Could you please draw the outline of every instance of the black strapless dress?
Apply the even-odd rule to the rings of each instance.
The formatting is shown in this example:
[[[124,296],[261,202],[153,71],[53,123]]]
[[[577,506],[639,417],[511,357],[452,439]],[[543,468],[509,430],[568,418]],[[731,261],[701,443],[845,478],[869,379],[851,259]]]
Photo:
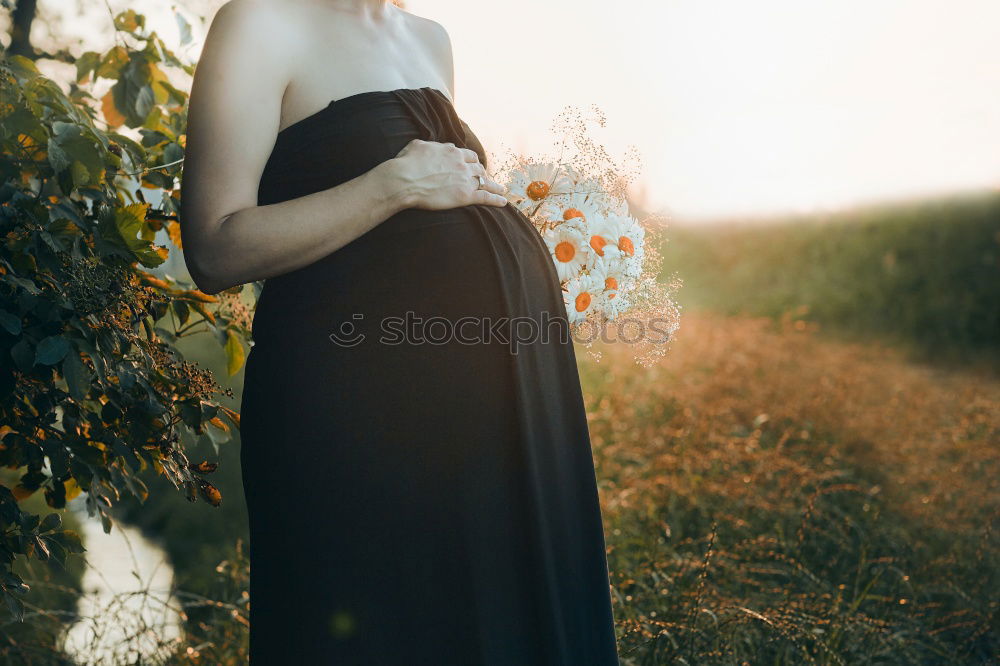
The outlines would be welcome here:
[[[248,357],[242,408],[242,472],[249,513],[251,572],[251,658],[254,665],[618,665],[604,536],[584,404],[557,276],[543,241],[525,216],[510,204],[504,207],[473,205],[441,211],[405,209],[321,261],[266,281],[253,322],[254,345]],[[454,143],[486,157],[483,147],[441,90],[427,87],[365,92],[340,99],[280,132],[261,179],[257,199],[262,206],[334,187],[393,157],[413,138]],[[516,321],[517,343],[504,333],[503,321]],[[548,325],[547,335],[530,337],[531,322]]]

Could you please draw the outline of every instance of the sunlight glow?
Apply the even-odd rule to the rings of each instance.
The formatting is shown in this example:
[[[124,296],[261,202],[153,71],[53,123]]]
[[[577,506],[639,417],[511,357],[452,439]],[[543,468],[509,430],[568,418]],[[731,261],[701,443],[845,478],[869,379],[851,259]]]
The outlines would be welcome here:
[[[618,158],[633,144],[642,155],[642,175],[632,192],[642,205],[685,219],[732,215],[817,211],[871,201],[1000,186],[1000,4],[994,0],[758,0],[643,0],[616,4],[594,0],[514,0],[486,5],[458,0],[406,0],[406,10],[441,22],[450,34],[455,56],[457,108],[490,151],[508,148],[536,153],[551,146],[550,124],[567,104],[586,109],[595,104],[607,115],[607,127],[592,132]],[[114,10],[134,6],[170,44],[178,38],[172,7],[178,4],[193,24],[195,40],[183,51],[196,58],[205,31],[197,16],[211,17],[222,0],[108,0]],[[83,4],[61,0],[41,0],[50,16],[62,13],[86,48],[106,49],[111,39],[107,9],[102,1]]]
[[[549,139],[545,129],[563,105],[598,105],[607,115],[608,127],[598,134],[616,156],[632,142],[643,155],[644,190],[650,206],[692,217],[834,208],[871,200],[1000,185],[1000,4],[992,0],[848,0],[804,2],[800,0],[676,0],[611,3],[592,0],[507,0],[484,16],[482,4],[447,0],[408,0],[407,9],[442,22],[451,34],[456,62],[456,103],[488,148],[500,140],[530,150],[542,150]],[[536,75],[541,62],[550,76]]]

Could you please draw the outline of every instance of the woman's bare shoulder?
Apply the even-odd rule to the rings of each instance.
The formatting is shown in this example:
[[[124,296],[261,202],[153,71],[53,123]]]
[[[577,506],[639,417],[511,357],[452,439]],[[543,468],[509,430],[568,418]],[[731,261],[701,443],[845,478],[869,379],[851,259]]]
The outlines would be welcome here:
[[[288,36],[294,36],[294,25],[296,14],[293,3],[283,3],[278,0],[227,0],[217,11],[212,20],[208,40],[215,38],[238,39],[242,41],[255,41],[260,48]]]
[[[278,57],[291,53],[300,45],[303,26],[308,26],[308,19],[297,3],[278,0],[228,0],[215,13],[206,38],[206,44],[214,40],[240,44],[253,49],[259,55]]]
[[[293,1],[285,4],[277,0],[229,0],[218,9],[212,20],[197,68],[212,70],[212,78],[223,76],[239,78],[244,70],[251,79],[259,75],[263,84],[277,77],[283,89],[298,57],[298,52],[301,48],[301,19]]]
[[[450,92],[454,98],[454,72],[453,55],[451,39],[445,27],[440,23],[432,19],[415,15],[402,10],[411,22],[411,29],[435,60],[442,77],[446,82]]]
[[[440,23],[432,19],[415,15],[400,9],[410,23],[411,29],[421,37],[431,47],[438,49],[445,49],[450,51],[451,47],[450,37],[445,27]]]

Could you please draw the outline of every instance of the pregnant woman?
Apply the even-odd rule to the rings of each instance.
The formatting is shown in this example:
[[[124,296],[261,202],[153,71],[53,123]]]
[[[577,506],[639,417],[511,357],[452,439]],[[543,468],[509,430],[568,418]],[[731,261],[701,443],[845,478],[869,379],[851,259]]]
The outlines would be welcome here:
[[[603,528],[584,406],[557,275],[541,237],[486,172],[486,151],[453,106],[453,60],[448,35],[438,23],[414,16],[385,0],[232,0],[215,17],[193,83],[183,184],[182,234],[187,264],[198,286],[211,293],[256,280],[266,280],[253,323],[253,345],[246,366],[242,411],[242,472],[249,514],[251,572],[250,660],[257,665],[618,665]],[[495,83],[498,105],[514,101]]]

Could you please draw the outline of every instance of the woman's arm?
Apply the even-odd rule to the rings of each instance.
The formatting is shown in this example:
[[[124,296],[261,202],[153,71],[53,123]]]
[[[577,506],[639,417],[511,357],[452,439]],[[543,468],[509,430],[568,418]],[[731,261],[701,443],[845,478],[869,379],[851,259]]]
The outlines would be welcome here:
[[[195,75],[189,105],[185,166],[182,178],[181,230],[186,262],[196,285],[206,293],[216,293],[232,286],[289,272],[314,262],[335,251],[399,211],[409,207],[439,209],[471,204],[506,205],[501,186],[489,179],[474,152],[447,144],[414,140],[398,156],[353,179],[329,189],[276,204],[256,206],[257,188],[279,128],[282,97],[292,74],[294,56],[267,44],[297,44],[290,21],[271,5],[250,0],[233,0],[222,7],[214,18]],[[487,177],[487,189],[476,190],[474,175]]]
[[[256,203],[259,181],[279,128],[282,98],[291,73],[294,56],[287,47],[298,42],[292,32],[292,22],[272,5],[251,0],[236,0],[223,6],[215,16],[194,77],[189,107],[185,164],[182,181],[181,227],[186,261],[193,279],[202,290],[212,294],[235,285],[278,275],[310,264],[354,239],[409,204],[386,164],[334,188],[273,205],[257,207]]]

